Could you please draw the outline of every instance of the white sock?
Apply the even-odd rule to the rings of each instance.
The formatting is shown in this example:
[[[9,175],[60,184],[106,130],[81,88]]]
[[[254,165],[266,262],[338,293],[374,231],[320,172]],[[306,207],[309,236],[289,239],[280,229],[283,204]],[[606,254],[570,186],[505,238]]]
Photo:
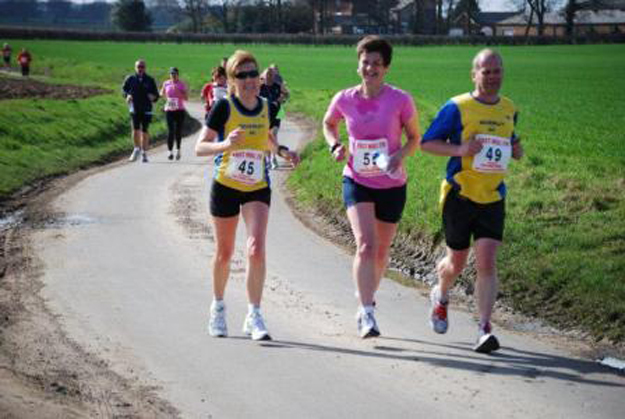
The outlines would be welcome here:
[[[212,303],[211,304],[211,309],[215,309],[220,310],[224,308],[225,306],[223,299],[213,299]]]
[[[374,306],[372,305],[363,305],[362,307],[362,311],[365,313],[374,313]]]
[[[440,288],[441,287],[439,287],[436,294],[437,299],[439,302],[444,304],[448,302],[448,296],[446,293],[444,296]]]
[[[254,304],[249,304],[248,307],[248,314],[259,313],[260,313],[260,306],[252,305]]]

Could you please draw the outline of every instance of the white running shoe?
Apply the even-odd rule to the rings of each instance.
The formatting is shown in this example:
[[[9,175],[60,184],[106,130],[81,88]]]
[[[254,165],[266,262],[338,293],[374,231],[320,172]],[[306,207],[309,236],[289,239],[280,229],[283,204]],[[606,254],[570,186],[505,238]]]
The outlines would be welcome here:
[[[432,327],[433,331],[439,334],[443,334],[447,332],[448,327],[448,323],[447,312],[448,301],[442,302],[439,298],[440,293],[439,291],[439,287],[437,284],[432,290],[430,294],[431,309],[430,312],[430,326]]]
[[[361,308],[358,312],[356,317],[357,321],[357,327],[358,333],[362,339],[380,336],[380,331],[376,322],[373,311],[368,312]]]
[[[271,340],[269,333],[265,325],[261,314],[257,311],[253,311],[246,316],[243,327],[243,333],[249,336],[251,336],[252,340],[258,341],[265,340]]]
[[[147,153],[143,152],[142,155],[142,162],[144,163],[148,163],[148,160]]]
[[[490,353],[499,349],[500,345],[498,339],[491,332],[492,330],[490,322],[488,322],[482,326],[478,327],[478,337],[477,342],[473,349],[475,352],[482,353]]]
[[[209,323],[208,327],[209,335],[215,337],[227,337],[226,310],[224,304],[219,307],[214,304],[211,305]]]
[[[129,162],[133,162],[137,160],[140,154],[140,149],[136,148],[134,148],[128,160]]]
[[[180,160],[181,156],[181,152],[180,149],[177,149],[175,157],[176,160]]]

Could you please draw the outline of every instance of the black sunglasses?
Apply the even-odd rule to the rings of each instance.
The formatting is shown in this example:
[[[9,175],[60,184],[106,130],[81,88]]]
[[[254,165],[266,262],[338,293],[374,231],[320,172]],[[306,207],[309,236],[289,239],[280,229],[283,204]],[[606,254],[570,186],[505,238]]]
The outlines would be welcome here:
[[[244,72],[246,71],[240,72],[235,74],[235,78],[238,79],[242,80],[248,78],[255,78],[259,76],[259,74],[258,70],[251,70],[251,71]]]

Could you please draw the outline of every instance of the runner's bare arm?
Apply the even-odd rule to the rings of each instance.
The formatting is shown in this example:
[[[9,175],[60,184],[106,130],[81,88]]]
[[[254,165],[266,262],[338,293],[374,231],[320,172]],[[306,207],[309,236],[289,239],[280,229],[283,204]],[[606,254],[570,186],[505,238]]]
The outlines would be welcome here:
[[[522,146],[520,137],[517,137],[512,146],[512,157],[516,160],[517,160],[521,159],[524,155],[524,151],[523,146]]]
[[[299,162],[300,158],[297,152],[291,150],[287,147],[279,144],[274,134],[270,130],[268,138],[268,143],[271,151],[281,157],[287,160],[296,166]]]
[[[406,142],[403,147],[391,156],[388,166],[388,171],[392,172],[396,170],[400,167],[403,160],[407,157],[412,156],[418,147],[421,138],[418,121],[418,113],[415,114],[403,127],[406,137]]]
[[[195,148],[196,156],[208,156],[221,153],[232,148],[245,137],[245,130],[238,128],[230,132],[227,138],[223,141],[219,142],[215,142],[218,136],[217,132],[205,126],[200,132]]]
[[[325,139],[329,146],[332,154],[336,161],[341,161],[345,156],[345,147],[341,144],[339,134],[339,128],[338,128],[340,120],[330,117],[332,116],[327,115],[324,119],[323,124],[323,130]]]

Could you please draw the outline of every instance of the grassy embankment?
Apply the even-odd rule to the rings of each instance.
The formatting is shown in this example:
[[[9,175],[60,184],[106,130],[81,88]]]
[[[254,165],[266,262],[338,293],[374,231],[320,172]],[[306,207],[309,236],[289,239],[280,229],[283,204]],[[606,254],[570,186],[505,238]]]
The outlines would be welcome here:
[[[617,341],[625,340],[625,149],[621,132],[625,117],[622,111],[625,82],[619,75],[625,64],[625,45],[585,46],[511,47],[501,49],[505,57],[506,77],[503,92],[516,102],[521,111],[518,132],[524,139],[526,158],[513,164],[508,181],[509,190],[506,244],[502,249],[499,265],[502,295],[509,304],[529,314],[535,314],[566,326],[581,325],[598,339],[604,337]],[[138,55],[147,59],[149,72],[162,81],[168,67],[174,65],[180,68],[182,77],[198,91],[215,62],[238,47],[230,45],[189,45],[27,41],[40,66],[52,67],[52,76],[61,81],[74,80],[108,86],[116,90],[115,94],[86,101],[82,104],[67,104],[71,109],[81,108],[83,127],[85,118],[97,118],[89,112],[88,101],[102,101],[113,131],[118,133],[120,149],[127,149],[127,120],[123,104],[118,101],[117,88]],[[354,52],[350,47],[249,46],[257,55],[263,67],[273,61],[279,64],[293,92],[289,110],[303,112],[319,121],[334,92],[358,82]],[[422,128],[426,128],[441,104],[449,97],[470,90],[469,63],[478,47],[431,47],[427,48],[398,48],[388,81],[413,94],[420,110]],[[446,159],[418,154],[406,164],[410,174],[409,199],[401,226],[401,233],[438,239],[440,230],[437,194]],[[302,202],[340,208],[340,165],[332,162],[323,143],[317,140],[306,150],[304,162],[289,182]],[[5,117],[5,109],[14,110],[21,101],[0,102],[2,135],[16,121],[27,128],[39,124],[31,109],[18,121]],[[70,163],[53,142],[49,160],[67,169]],[[0,162],[2,183],[8,166],[32,163],[32,159],[22,158]],[[58,106],[56,101],[35,101],[42,106],[53,108]],[[81,144],[91,148],[88,138],[98,137],[86,135]],[[23,101],[23,108],[35,108],[32,101]],[[12,143],[24,143],[19,136]],[[69,117],[62,127],[71,125]],[[41,143],[31,136],[33,145]],[[33,173],[48,173],[38,168]]]

